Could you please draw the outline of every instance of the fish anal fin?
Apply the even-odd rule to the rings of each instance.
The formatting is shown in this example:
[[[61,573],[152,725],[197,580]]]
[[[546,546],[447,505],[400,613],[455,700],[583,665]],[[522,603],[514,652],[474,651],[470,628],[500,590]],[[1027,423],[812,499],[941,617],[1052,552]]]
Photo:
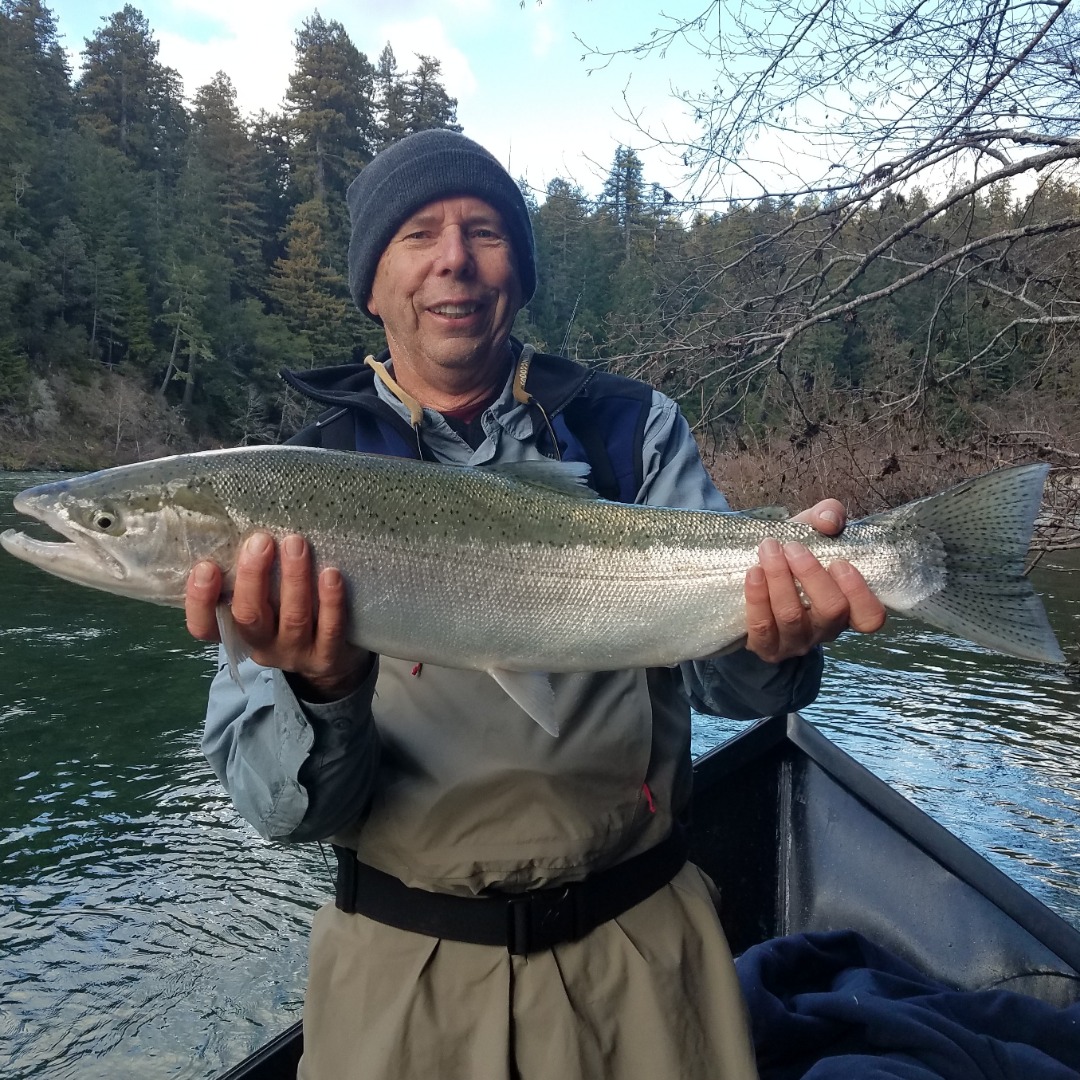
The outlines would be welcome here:
[[[556,737],[560,734],[560,724],[555,712],[555,697],[553,688],[548,674],[540,672],[523,672],[498,669],[488,669],[488,673],[511,699],[551,736]]]

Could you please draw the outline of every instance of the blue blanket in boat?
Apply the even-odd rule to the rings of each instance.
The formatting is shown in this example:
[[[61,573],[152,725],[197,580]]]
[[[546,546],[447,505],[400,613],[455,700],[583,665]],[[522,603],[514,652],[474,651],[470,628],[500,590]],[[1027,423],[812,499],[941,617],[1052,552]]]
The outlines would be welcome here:
[[[761,1080],[1054,1080],[1076,1080],[1080,1075],[1080,1003],[1063,1009],[1008,991],[956,992],[924,976],[910,965],[851,931],[797,935],[772,940],[751,948],[736,961],[739,977],[748,1002]]]

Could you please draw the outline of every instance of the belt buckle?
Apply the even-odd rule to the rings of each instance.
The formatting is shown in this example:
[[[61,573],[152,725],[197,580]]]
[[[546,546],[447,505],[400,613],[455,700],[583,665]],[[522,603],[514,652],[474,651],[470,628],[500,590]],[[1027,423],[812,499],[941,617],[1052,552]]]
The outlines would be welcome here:
[[[538,891],[511,898],[507,905],[507,949],[513,955],[523,955],[548,949],[558,944],[575,940],[582,936],[576,890],[570,885],[561,888]]]

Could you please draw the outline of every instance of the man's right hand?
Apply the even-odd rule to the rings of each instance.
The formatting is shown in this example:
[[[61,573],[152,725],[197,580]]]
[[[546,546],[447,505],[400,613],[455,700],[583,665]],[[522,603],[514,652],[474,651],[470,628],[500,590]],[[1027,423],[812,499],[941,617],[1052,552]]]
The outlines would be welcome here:
[[[314,583],[309,546],[298,534],[285,537],[278,552],[271,536],[261,532],[246,538],[238,557],[231,609],[238,633],[256,664],[286,671],[299,697],[311,701],[338,700],[355,690],[371,672],[375,655],[348,642],[345,636],[348,624],[347,593],[339,570],[325,568]],[[219,641],[216,611],[222,588],[222,570],[213,562],[201,562],[192,569],[186,588],[187,627],[193,636],[203,641]],[[274,559],[280,558],[280,598],[276,611],[271,600]]]

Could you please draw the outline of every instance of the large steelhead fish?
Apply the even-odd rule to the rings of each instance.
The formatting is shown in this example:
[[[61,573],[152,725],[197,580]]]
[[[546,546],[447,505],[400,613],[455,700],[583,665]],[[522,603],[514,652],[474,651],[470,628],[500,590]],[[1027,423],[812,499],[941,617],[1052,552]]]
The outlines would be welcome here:
[[[488,671],[540,723],[545,723],[545,678],[514,673],[590,671],[664,665],[715,655],[738,644],[745,634],[744,576],[763,537],[802,541],[825,564],[838,557],[854,563],[886,607],[1006,654],[1049,663],[1063,659],[1040,600],[1022,572],[1048,466],[1041,464],[1004,469],[852,524],[831,539],[798,522],[764,520],[751,514],[644,507],[601,501],[583,484],[583,468],[541,462],[494,468],[455,467],[366,454],[277,446],[210,451],[138,463],[34,487],[16,496],[15,509],[47,524],[71,541],[50,544],[9,529],[0,538],[6,551],[64,579],[126,596],[182,607],[188,570],[200,559],[218,562],[230,584],[240,543],[255,529],[279,538],[297,531],[309,540],[316,566],[338,566],[349,585],[351,641],[380,654],[446,666]]]

